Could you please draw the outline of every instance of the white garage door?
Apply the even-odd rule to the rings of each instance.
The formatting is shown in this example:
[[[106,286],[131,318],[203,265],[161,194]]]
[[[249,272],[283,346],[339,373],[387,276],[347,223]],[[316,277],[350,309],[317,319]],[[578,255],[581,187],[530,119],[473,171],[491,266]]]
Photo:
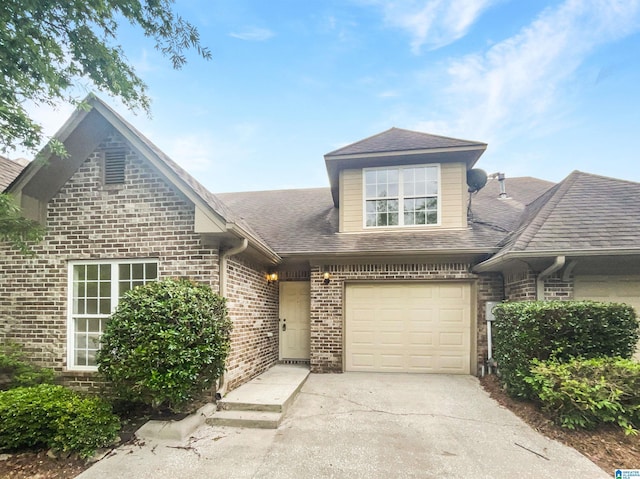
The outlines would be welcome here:
[[[595,275],[591,276],[576,276],[574,284],[574,298],[580,300],[585,300],[606,301],[624,303],[628,304],[634,307],[637,313],[640,317],[640,276],[616,276]],[[635,358],[640,360],[640,341],[636,350]]]
[[[345,309],[345,370],[352,371],[401,372],[470,374],[471,342],[471,302],[470,285],[466,283],[414,283],[388,284],[354,284],[346,286]]]

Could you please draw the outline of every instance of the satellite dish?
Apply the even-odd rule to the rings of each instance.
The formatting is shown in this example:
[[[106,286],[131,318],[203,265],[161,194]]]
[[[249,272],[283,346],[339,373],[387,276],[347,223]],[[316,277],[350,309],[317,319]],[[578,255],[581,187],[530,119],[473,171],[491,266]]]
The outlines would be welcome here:
[[[477,192],[485,186],[487,182],[487,174],[484,170],[480,169],[471,169],[467,171],[467,180],[468,190],[470,193]]]

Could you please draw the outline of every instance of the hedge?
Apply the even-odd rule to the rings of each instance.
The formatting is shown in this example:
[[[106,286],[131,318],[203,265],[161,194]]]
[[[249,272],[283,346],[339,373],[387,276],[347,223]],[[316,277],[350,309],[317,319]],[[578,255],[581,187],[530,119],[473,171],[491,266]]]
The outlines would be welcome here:
[[[603,356],[629,358],[633,355],[638,339],[638,320],[632,307],[624,304],[587,301],[537,301],[527,302],[501,303],[494,308],[494,357],[497,361],[501,380],[510,395],[529,398],[534,397],[530,386],[524,379],[530,375],[531,361],[550,359],[567,360],[574,357],[594,358]]]
[[[636,430],[640,425],[640,363],[631,360],[619,358],[598,358],[588,359],[576,358],[564,363],[554,360],[542,361],[534,360],[530,377],[526,378],[527,383],[531,386],[544,410],[550,413],[559,424],[570,429],[581,428],[591,429],[605,423],[615,423],[625,430],[626,434],[636,434]]]
[[[84,458],[91,456],[97,448],[108,446],[114,441],[120,428],[120,419],[112,413],[110,404],[97,397],[84,397],[73,391],[62,386],[44,384],[39,386],[14,388],[0,393],[0,450],[10,450],[28,447],[48,447],[61,452],[75,452]]]

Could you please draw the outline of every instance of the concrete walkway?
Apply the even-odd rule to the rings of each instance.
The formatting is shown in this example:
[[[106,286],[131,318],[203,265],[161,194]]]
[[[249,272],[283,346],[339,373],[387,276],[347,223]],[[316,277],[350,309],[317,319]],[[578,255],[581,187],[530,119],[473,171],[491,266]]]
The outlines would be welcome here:
[[[124,446],[80,475],[80,479],[115,478],[195,478],[292,478],[486,478],[511,477],[539,479],[565,477],[575,477],[595,479],[612,477],[613,471],[606,473],[574,450],[540,435],[507,410],[502,408],[485,393],[475,378],[466,376],[346,373],[331,375],[310,375],[278,430],[202,426],[189,439],[179,442],[159,442]]]

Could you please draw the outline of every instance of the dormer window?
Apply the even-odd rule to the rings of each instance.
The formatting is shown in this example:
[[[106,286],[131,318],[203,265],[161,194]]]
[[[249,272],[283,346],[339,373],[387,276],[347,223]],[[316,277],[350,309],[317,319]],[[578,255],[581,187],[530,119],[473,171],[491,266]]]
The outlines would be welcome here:
[[[393,227],[435,225],[439,225],[439,184],[440,170],[439,165],[422,165],[402,167],[364,169],[364,211],[365,227]]]

